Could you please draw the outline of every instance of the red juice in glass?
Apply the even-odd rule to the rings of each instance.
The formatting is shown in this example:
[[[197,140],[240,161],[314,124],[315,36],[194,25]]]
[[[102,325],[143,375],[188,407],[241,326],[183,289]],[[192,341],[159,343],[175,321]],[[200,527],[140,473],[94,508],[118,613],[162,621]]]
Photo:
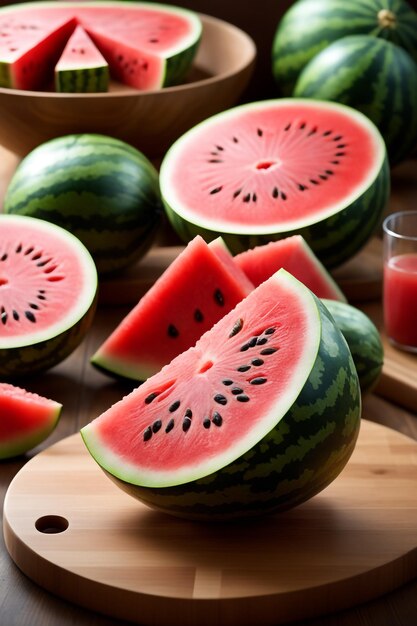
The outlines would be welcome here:
[[[391,257],[384,263],[384,321],[387,334],[392,341],[403,347],[417,350],[417,253],[408,253]]]

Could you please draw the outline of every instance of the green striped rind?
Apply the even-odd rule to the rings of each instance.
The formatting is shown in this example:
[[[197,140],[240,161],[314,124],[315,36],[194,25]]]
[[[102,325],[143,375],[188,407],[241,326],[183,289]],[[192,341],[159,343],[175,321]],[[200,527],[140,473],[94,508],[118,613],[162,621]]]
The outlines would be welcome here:
[[[108,91],[109,79],[109,70],[107,66],[75,69],[71,70],[60,70],[55,73],[55,87],[57,92],[76,93],[85,93],[104,92]]]
[[[384,356],[384,351],[380,335],[377,329],[368,316],[358,309],[348,304],[331,300],[323,299],[322,301],[330,312],[337,326],[344,336],[349,346],[355,365],[358,375],[362,393],[371,391],[377,383],[380,377],[382,371]]]
[[[417,65],[404,50],[384,40],[362,35],[353,35],[336,41],[312,59],[299,76],[294,92],[295,97],[303,97],[335,101],[355,108],[369,117],[379,129],[386,143],[391,165],[396,164],[407,156],[417,143]]]
[[[284,96],[291,94],[300,73],[306,64],[319,52],[338,39],[351,34],[367,34],[391,41],[407,50],[417,63],[417,13],[403,0],[313,0],[298,0],[285,14],[279,24],[272,47],[272,72]],[[395,27],[381,26],[378,20],[378,15],[381,10],[390,11],[396,16]]]
[[[242,252],[256,246],[297,234],[302,235],[319,259],[328,269],[336,267],[356,254],[365,244],[376,230],[387,207],[390,195],[390,174],[388,161],[386,156],[378,175],[365,192],[346,208],[332,216],[328,217],[306,227],[274,233],[252,235],[212,231],[199,225],[188,221],[177,213],[165,202],[165,209],[168,217],[174,229],[186,243],[198,234],[202,235],[207,241],[211,241],[220,235],[230,250],[235,254]]]
[[[84,338],[92,323],[95,314],[97,295],[90,307],[74,326],[45,341],[31,344],[29,338],[22,337],[22,342],[27,344],[17,347],[0,349],[0,378],[5,381],[12,381],[25,376],[45,371],[61,362],[74,351]]]
[[[184,78],[192,63],[195,56],[201,40],[201,34],[193,45],[179,53],[166,59],[165,76],[163,86],[169,86],[179,84]]]
[[[284,510],[299,504],[316,494],[336,478],[347,462],[354,448],[360,426],[361,398],[357,373],[347,344],[325,307],[317,299],[317,304],[322,325],[320,346],[314,366],[297,400],[290,410],[265,437],[246,453],[222,469],[204,478],[174,487],[154,488],[145,488],[130,484],[108,474],[123,490],[153,507],[177,516],[193,519],[225,519],[256,515]]]
[[[140,152],[124,142],[103,135],[81,134],[58,138],[43,144],[34,150],[22,161],[12,179],[5,197],[4,210],[8,213],[33,216],[59,225],[76,235],[85,245],[93,256],[100,274],[107,274],[128,266],[145,254],[154,240],[162,212],[157,172],[148,159]]]
[[[0,87],[11,88],[12,86],[12,82],[10,74],[10,64],[4,62],[0,62]]]

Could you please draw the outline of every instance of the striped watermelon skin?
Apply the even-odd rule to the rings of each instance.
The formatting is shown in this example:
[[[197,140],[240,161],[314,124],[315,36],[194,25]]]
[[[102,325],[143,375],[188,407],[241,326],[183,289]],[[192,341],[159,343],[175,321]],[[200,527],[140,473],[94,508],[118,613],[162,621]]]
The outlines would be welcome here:
[[[361,397],[357,373],[348,347],[342,335],[335,325],[327,309],[317,299],[317,311],[322,323],[321,341],[314,366],[297,400],[273,430],[257,443],[252,449],[224,468],[204,478],[174,487],[146,488],[130,484],[105,472],[123,490],[154,508],[181,517],[198,520],[221,520],[253,516],[285,510],[302,503],[316,494],[333,481],[346,464],[353,451],[360,427]]]
[[[61,70],[56,76],[55,83],[56,91],[66,93],[85,93],[104,92],[108,91],[109,73],[107,65],[102,67],[88,68],[84,68],[76,70]]]
[[[323,264],[329,269],[336,267],[355,255],[367,242],[378,226],[384,213],[388,206],[391,185],[388,159],[386,157],[373,184],[356,200],[343,210],[336,214],[305,227],[273,234],[243,234],[212,231],[186,220],[165,203],[165,209],[168,217],[174,229],[185,242],[189,241],[199,234],[207,241],[211,241],[220,235],[234,255],[263,244],[297,234],[303,236],[306,241]],[[379,206],[378,212],[374,209]]]
[[[298,0],[284,15],[278,26],[272,48],[272,72],[283,95],[291,95],[300,72],[313,57],[330,44],[345,36],[356,34],[366,34],[388,40],[408,51],[417,63],[417,14],[409,4],[403,0],[342,0]]]
[[[406,158],[417,143],[417,65],[406,51],[387,41],[363,35],[353,35],[338,40],[314,57],[299,76],[294,92],[294,96],[336,101],[357,109],[369,117],[379,129],[385,141],[391,166]]]
[[[145,254],[153,242],[159,225],[162,212],[157,173],[150,161],[140,152],[126,143],[104,135],[80,134],[57,138],[43,144],[31,152],[19,165],[7,190],[4,206],[5,213],[33,216],[57,224],[76,235],[92,254],[99,274],[108,274],[123,269]]]
[[[337,326],[344,336],[349,346],[356,368],[362,393],[369,392],[375,387],[378,382],[382,372],[384,357],[384,351],[380,335],[376,327],[367,315],[357,308],[346,303],[338,302],[333,300],[323,299],[322,301],[330,312]]]

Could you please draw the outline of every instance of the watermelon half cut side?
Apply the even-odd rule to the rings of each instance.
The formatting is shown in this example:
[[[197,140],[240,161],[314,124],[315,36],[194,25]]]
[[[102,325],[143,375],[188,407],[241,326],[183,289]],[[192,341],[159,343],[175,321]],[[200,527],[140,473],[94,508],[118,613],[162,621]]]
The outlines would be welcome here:
[[[221,235],[233,253],[295,234],[301,234],[327,269],[336,266],[354,255],[366,242],[376,229],[389,198],[389,169],[384,141],[374,124],[362,114],[351,108],[335,103],[303,99],[281,99],[247,104],[239,106],[205,120],[179,138],[168,151],[161,165],[160,178],[161,189],[168,216],[175,230],[186,241],[198,234],[209,240]]]
[[[81,26],[77,26],[67,43],[65,48],[58,62],[55,67],[55,87],[57,92],[104,92],[108,90],[109,78],[109,69],[106,61],[100,52],[95,46],[90,38]]]
[[[24,453],[42,442],[55,428],[61,414],[62,404],[10,384],[0,382],[0,459],[10,458]]]
[[[307,286],[318,298],[326,298],[345,302],[346,298],[333,278],[314,253],[301,235],[295,235],[262,246],[258,246],[235,256],[234,261],[245,273],[254,285],[256,287],[266,280],[282,267],[292,274]]]
[[[225,519],[282,510],[299,504],[320,491],[339,474],[353,451],[360,423],[361,396],[355,367],[345,340],[322,303],[299,281],[282,269],[249,295],[215,325],[191,348],[177,357],[153,377],[82,429],[81,434],[88,449],[97,462],[120,487],[149,505],[172,514],[193,519]]]
[[[192,346],[202,334],[229,311],[253,289],[253,285],[242,271],[234,264],[232,256],[221,241],[214,242],[210,247],[201,237],[196,237],[172,263],[162,275],[99,348],[92,358],[92,364],[108,373],[136,380],[144,380],[153,375],[180,353]]]
[[[91,256],[83,244],[72,234],[53,224],[31,217],[1,214],[0,219],[0,378],[7,379],[46,370],[61,361],[75,349],[84,337],[93,320],[97,288],[97,272]]]

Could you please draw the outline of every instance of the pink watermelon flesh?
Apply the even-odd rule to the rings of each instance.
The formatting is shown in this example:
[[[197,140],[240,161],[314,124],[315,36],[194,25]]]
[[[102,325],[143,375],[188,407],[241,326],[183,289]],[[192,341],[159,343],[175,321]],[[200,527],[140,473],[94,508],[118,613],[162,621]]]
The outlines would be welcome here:
[[[237,458],[270,430],[292,405],[304,384],[316,357],[320,338],[320,323],[312,294],[287,272],[281,271],[254,291],[201,337],[194,347],[179,355],[168,365],[82,430],[84,440],[94,458],[114,475],[132,483],[159,487],[178,484],[210,474]]]
[[[18,18],[0,22],[0,86],[11,87],[18,89],[37,90],[47,86],[52,79],[54,66],[75,26],[75,20],[57,16],[55,20],[51,19],[44,21],[37,15],[29,18],[29,27],[24,20]]]
[[[10,384],[0,383],[0,459],[8,458],[23,453],[32,448],[45,439],[55,427],[61,413],[62,404]]]
[[[56,63],[76,24],[82,26],[98,47],[110,66],[112,77],[138,89],[154,89],[162,86],[166,77],[166,60],[197,42],[201,27],[196,16],[193,20],[179,9],[167,5],[111,2],[96,3],[82,2],[46,2],[7,6],[0,11],[0,86],[28,89],[37,89],[51,78],[52,61]],[[66,31],[57,27],[62,23],[72,24]],[[9,66],[12,72],[12,81],[9,80]]]
[[[58,62],[55,67],[56,72],[68,70],[76,70],[80,68],[96,68],[108,66],[101,52],[96,48],[88,35],[81,26],[77,26],[67,43],[63,52]]]
[[[92,363],[114,374],[137,380],[143,380],[154,374],[181,352],[189,348],[200,336],[229,311],[253,289],[253,285],[242,271],[233,263],[233,259],[223,244],[217,240],[210,246],[198,235],[174,261],[152,287],[123,320],[93,356]],[[228,265],[218,256],[228,257]]]
[[[219,114],[190,130],[168,151],[161,168],[161,186],[167,206],[174,207],[176,213],[186,220],[215,232],[236,233],[279,232],[302,227],[333,214],[340,206],[348,204],[348,197],[355,198],[368,186],[367,180],[374,175],[380,149],[365,123],[335,106],[326,106],[313,100],[298,101],[282,99],[275,104],[269,102],[245,105]],[[192,185],[183,172],[193,172]],[[360,168],[357,161],[360,154]]]
[[[315,293],[317,297],[342,301],[346,301],[346,298],[330,274],[316,256],[302,236],[296,235],[278,241],[259,246],[234,256],[234,261],[247,276],[256,287],[266,280],[282,267],[293,275]]]

